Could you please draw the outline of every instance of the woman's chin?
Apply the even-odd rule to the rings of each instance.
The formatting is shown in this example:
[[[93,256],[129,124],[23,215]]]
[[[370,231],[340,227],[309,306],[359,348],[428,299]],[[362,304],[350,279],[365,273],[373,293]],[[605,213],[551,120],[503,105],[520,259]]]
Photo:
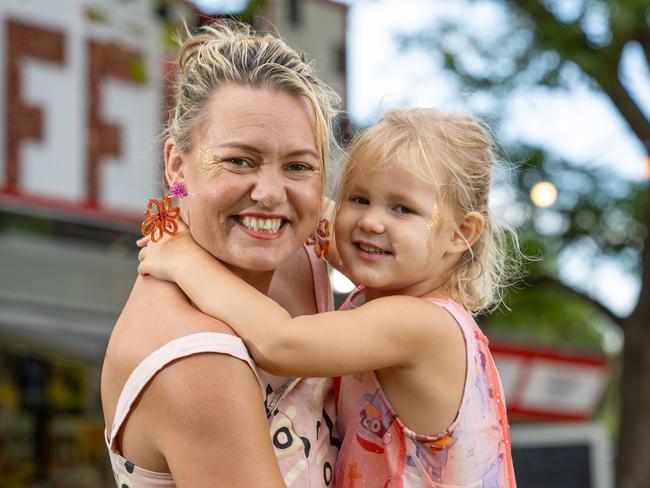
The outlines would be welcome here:
[[[290,255],[284,250],[258,249],[250,249],[221,259],[228,264],[232,267],[252,272],[258,272],[262,273],[275,271]]]

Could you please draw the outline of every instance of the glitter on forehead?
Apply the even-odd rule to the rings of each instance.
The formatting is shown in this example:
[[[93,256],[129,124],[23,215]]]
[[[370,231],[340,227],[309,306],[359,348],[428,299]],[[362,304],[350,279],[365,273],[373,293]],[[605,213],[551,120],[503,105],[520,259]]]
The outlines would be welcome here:
[[[428,229],[432,231],[436,229],[438,227],[440,220],[440,208],[438,204],[439,203],[435,203],[433,209],[429,218],[426,224]]]
[[[211,164],[214,158],[214,152],[211,146],[205,143],[202,143],[197,146],[197,160],[199,167],[205,168]]]

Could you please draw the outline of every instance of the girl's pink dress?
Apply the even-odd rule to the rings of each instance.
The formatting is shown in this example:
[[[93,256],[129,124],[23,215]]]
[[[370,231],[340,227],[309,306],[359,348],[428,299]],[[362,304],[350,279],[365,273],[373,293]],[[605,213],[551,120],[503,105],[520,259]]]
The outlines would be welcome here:
[[[209,352],[229,355],[247,363],[256,375],[262,392],[262,400],[266,407],[270,431],[276,455],[287,487],[323,487],[334,486],[334,469],[340,443],[335,431],[335,409],[331,378],[288,378],[273,376],[256,368],[243,343],[238,337],[217,333],[200,333],[178,338],[166,344],[143,360],[134,370],[125,384],[119,399],[113,424],[105,433],[111,463],[118,488],[171,488],[176,486],[171,474],[155,472],[138,467],[122,456],[116,435],[123,426],[133,404],[139,397],[143,389],[156,373],[173,361],[195,354]],[[326,264],[314,256],[312,250],[308,247],[313,276],[316,302],[319,312],[330,311],[333,305]],[[219,480],[215,480],[214,486],[220,486]]]
[[[456,419],[446,430],[432,436],[417,434],[404,424],[391,406],[373,371],[341,377],[338,405],[338,426],[343,442],[337,463],[336,478],[338,487],[381,487],[385,488],[442,487],[516,487],[511,455],[509,428],[500,380],[488,347],[488,341],[477,325],[470,313],[451,299],[436,297],[423,298],[442,307],[454,317],[465,338],[467,357],[467,370],[463,396]],[[351,294],[340,309],[345,310],[361,304],[363,299],[360,287]]]

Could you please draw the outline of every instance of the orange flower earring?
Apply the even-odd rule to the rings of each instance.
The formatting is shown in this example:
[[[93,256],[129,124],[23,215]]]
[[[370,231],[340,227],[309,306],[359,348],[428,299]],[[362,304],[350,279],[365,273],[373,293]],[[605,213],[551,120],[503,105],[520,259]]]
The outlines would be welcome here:
[[[183,183],[179,182],[174,182],[169,189],[169,194],[158,200],[154,198],[149,199],[144,215],[146,217],[141,227],[141,232],[143,236],[149,236],[154,243],[160,240],[166,233],[172,236],[178,232],[178,225],[176,221],[180,214],[180,208],[173,206],[172,197],[179,199],[187,196],[187,189]]]
[[[325,259],[331,254],[330,223],[327,219],[321,219],[315,231],[313,242],[313,246],[315,254],[318,258],[323,258]]]
[[[141,227],[142,236],[149,236],[154,243],[162,239],[165,233],[174,236],[178,231],[178,225],[175,219],[179,216],[180,212],[179,207],[173,207],[173,203],[171,197],[164,195],[160,201],[154,198],[149,199],[144,214],[146,217]]]

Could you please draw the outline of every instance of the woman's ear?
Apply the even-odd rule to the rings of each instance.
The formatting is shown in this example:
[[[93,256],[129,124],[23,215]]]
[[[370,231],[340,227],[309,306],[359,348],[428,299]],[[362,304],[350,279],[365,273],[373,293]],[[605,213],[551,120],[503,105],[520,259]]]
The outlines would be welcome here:
[[[168,185],[170,185],[174,182],[184,182],[184,161],[181,153],[173,138],[169,138],[165,141],[164,148],[165,176]]]
[[[473,211],[467,213],[463,216],[456,229],[453,230],[450,245],[449,252],[452,254],[456,254],[461,253],[469,249],[480,237],[484,229],[485,223],[484,217],[478,212]]]

